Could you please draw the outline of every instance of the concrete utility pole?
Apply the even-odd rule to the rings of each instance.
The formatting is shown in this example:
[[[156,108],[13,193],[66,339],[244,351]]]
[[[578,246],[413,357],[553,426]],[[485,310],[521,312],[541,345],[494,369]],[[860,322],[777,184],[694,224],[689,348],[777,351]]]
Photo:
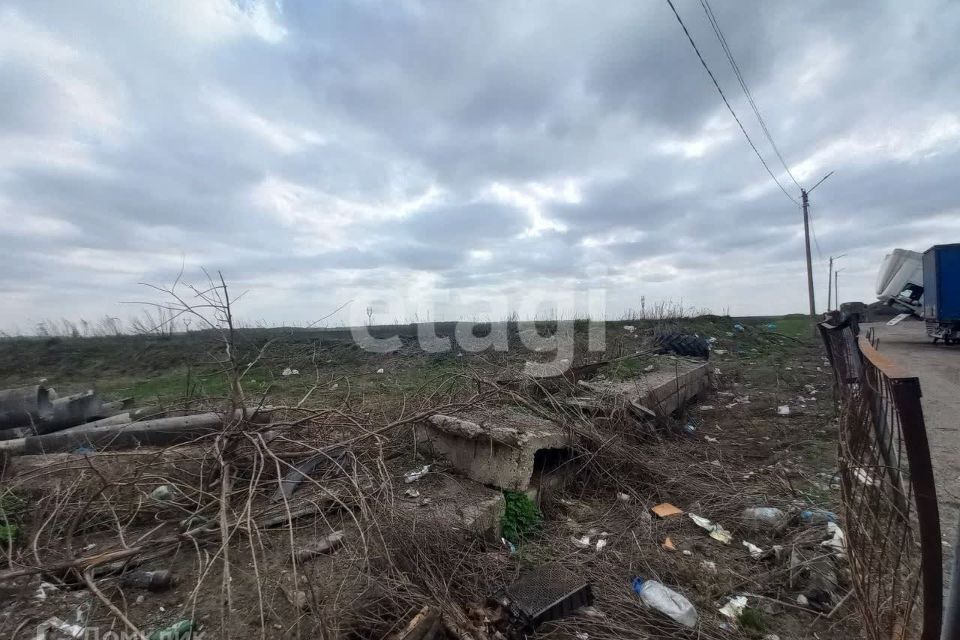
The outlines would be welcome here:
[[[809,313],[811,320],[816,320],[815,300],[812,265],[810,244],[809,217],[808,209],[809,209],[808,193],[805,189],[801,189],[804,229],[805,241],[806,263],[808,285],[809,307]]]
[[[809,308],[810,317],[812,322],[816,322],[815,296],[814,291],[812,262],[810,246],[809,203],[808,194],[833,174],[835,172],[831,171],[822,178],[808,190],[801,188],[805,243],[806,261],[808,286]],[[816,334],[816,327],[813,325],[814,334]],[[828,278],[828,288],[830,283]]]
[[[840,305],[840,301],[838,285],[838,273],[844,269],[839,269],[834,272],[834,287],[836,303],[838,310]]]
[[[838,260],[847,254],[842,254],[838,256],[830,256],[829,261],[828,284],[828,302],[826,311],[830,312],[832,308],[832,296],[834,276],[833,271],[833,266],[834,260]],[[837,304],[839,305],[839,300],[837,300]]]

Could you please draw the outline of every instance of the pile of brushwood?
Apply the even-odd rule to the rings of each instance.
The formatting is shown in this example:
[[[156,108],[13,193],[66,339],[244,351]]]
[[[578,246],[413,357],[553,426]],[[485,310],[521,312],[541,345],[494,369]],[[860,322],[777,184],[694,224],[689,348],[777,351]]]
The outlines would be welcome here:
[[[811,433],[832,437],[829,417],[811,409],[783,419],[761,407],[763,393],[787,393],[780,378],[766,390],[753,385],[745,402],[745,381],[732,374],[716,375],[716,396],[682,415],[643,417],[632,411],[588,412],[569,400],[583,391],[574,377],[505,385],[479,373],[452,376],[388,409],[374,399],[349,397],[337,406],[314,406],[309,392],[296,404],[276,404],[244,394],[243,367],[235,361],[226,286],[211,288],[224,346],[224,372],[230,376],[231,398],[192,415],[130,416],[128,421],[88,428],[81,443],[70,439],[54,447],[43,432],[41,411],[3,453],[0,518],[5,566],[0,572],[0,634],[9,637],[79,637],[96,629],[160,640],[202,632],[223,637],[389,638],[502,638],[529,635],[563,638],[728,637],[851,637],[858,621],[844,597],[848,585],[841,530],[829,508],[832,479],[807,463]],[[415,427],[431,416],[505,406],[550,420],[569,432],[573,455],[565,461],[567,482],[536,494],[508,493],[499,537],[473,535],[468,529],[427,518],[429,481],[461,482],[457,469],[418,454]],[[530,571],[546,565],[560,567],[589,585],[591,605],[567,609],[534,629],[503,601],[502,594]],[[693,627],[640,598],[635,579],[659,582],[685,597],[698,614]],[[794,358],[809,365],[812,377],[797,380],[801,394],[812,379],[820,354],[799,349]],[[651,515],[652,506],[672,504],[674,516]],[[747,518],[749,510],[763,507],[774,518]]]

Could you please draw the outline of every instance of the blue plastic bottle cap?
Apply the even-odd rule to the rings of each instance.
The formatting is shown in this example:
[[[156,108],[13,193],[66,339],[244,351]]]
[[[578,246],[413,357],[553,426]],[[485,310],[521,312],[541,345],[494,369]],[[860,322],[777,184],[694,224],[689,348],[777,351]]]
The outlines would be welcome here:
[[[633,580],[633,590],[639,595],[642,589],[643,585],[645,581],[639,577],[635,577]]]

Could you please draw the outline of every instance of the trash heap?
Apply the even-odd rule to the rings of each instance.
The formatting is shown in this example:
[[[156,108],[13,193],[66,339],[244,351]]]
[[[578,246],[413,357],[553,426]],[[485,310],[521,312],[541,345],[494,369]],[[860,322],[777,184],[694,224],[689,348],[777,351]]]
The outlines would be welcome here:
[[[0,504],[8,561],[0,585],[20,600],[0,618],[43,630],[43,638],[74,638],[111,629],[163,640],[209,631],[225,637],[386,637],[402,640],[550,637],[596,640],[635,637],[776,637],[800,637],[822,618],[819,638],[836,621],[841,638],[850,631],[835,619],[850,591],[840,518],[790,487],[796,478],[778,462],[751,465],[729,431],[705,438],[703,413],[749,412],[751,402],[702,404],[722,383],[715,365],[695,356],[639,352],[564,370],[473,378],[470,392],[426,393],[390,417],[363,398],[334,406],[282,405],[247,407],[242,397],[204,413],[136,408],[127,401],[103,402],[93,391],[61,398],[40,386],[0,392],[1,451],[6,454]],[[659,342],[682,350],[701,349],[701,342],[671,338]],[[746,398],[745,388],[723,392]],[[772,409],[762,420],[780,419]]]

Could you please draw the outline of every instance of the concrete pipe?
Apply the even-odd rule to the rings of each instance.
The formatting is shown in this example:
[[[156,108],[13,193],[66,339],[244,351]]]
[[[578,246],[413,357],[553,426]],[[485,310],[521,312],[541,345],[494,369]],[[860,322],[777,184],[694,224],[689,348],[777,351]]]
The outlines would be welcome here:
[[[0,390],[0,428],[20,427],[30,425],[50,415],[53,409],[49,391],[46,387],[39,385]]]

